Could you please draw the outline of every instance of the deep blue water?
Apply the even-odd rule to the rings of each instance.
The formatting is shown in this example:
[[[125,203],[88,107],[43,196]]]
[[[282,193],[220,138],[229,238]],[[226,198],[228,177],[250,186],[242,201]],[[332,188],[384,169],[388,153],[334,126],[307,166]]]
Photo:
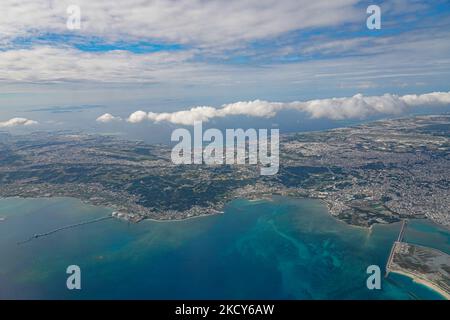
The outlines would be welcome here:
[[[34,234],[48,231],[54,228],[110,214],[112,210],[86,205],[74,199],[0,199],[0,227],[0,298],[87,299],[95,298],[154,299],[367,299],[440,299],[439,295],[403,276],[391,274],[387,279],[382,278],[382,290],[369,291],[366,286],[366,267],[378,264],[383,271],[392,243],[397,237],[400,224],[378,225],[370,230],[346,225],[330,216],[325,206],[319,201],[276,198],[272,201],[234,201],[227,206],[224,214],[175,222],[162,222],[144,221],[138,224],[132,224],[112,219],[59,232],[21,245],[16,244]],[[426,221],[414,221],[408,224],[407,241],[431,246],[450,253],[450,235],[448,231]],[[80,265],[82,274],[82,288],[79,292],[66,290],[66,267],[73,264]]]

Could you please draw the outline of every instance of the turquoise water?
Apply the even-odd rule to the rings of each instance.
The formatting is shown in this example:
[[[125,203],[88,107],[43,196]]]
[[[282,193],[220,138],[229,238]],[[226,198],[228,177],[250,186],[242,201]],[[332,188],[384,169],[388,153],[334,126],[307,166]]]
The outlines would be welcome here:
[[[382,279],[382,290],[369,291],[366,287],[366,268],[370,265],[379,265],[383,271],[392,242],[396,239],[400,224],[378,225],[370,230],[346,225],[330,216],[325,206],[319,201],[276,198],[272,201],[234,201],[227,206],[224,214],[175,222],[162,222],[144,221],[138,224],[132,224],[112,219],[59,232],[21,245],[16,244],[35,234],[73,223],[109,215],[112,210],[86,205],[74,199],[0,199],[0,217],[7,218],[0,222],[0,298],[87,299],[95,298],[154,299],[409,299],[441,299],[438,294],[400,275],[392,275]],[[426,221],[412,221],[405,236],[408,241],[431,246],[450,253],[450,232]],[[73,264],[80,265],[82,272],[82,290],[70,291],[66,289],[66,267]]]

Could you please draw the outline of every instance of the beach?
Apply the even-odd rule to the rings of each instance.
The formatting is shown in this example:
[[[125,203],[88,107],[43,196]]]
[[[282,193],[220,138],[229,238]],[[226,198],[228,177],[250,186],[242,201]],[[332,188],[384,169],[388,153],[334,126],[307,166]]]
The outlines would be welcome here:
[[[391,273],[395,273],[403,275],[410,278],[416,283],[423,285],[436,292],[443,296],[446,300],[450,300],[450,293],[449,293],[445,291],[441,288],[428,280],[422,278],[415,274],[408,272],[397,270],[390,270]]]

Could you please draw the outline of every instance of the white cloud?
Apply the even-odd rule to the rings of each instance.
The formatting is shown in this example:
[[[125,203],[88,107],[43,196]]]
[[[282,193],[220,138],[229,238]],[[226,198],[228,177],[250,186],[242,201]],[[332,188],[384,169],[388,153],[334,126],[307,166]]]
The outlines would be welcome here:
[[[255,101],[241,102],[225,105],[222,108],[218,109],[208,106],[200,106],[194,107],[188,110],[184,110],[170,113],[160,113],[137,111],[131,114],[128,119],[128,122],[137,123],[147,120],[158,122],[168,122],[176,124],[190,125],[197,121],[208,122],[211,118],[220,117],[225,117],[231,115],[243,115],[261,117],[271,117],[275,115],[277,111],[282,108],[283,104],[279,103],[271,103],[266,101],[256,100]]]
[[[156,81],[165,74],[166,79],[176,68],[181,74],[186,69],[178,65],[192,56],[187,51],[175,53],[159,52],[141,55],[123,51],[113,51],[104,53],[94,52],[84,52],[68,47],[57,47],[42,46],[29,49],[20,49],[4,51],[0,51],[0,80],[6,80],[12,82],[53,82],[76,81],[121,82],[133,82]]]
[[[418,95],[406,95],[400,98],[404,101],[404,102],[411,106],[430,105],[450,104],[450,94],[447,92],[435,92],[426,94]]]
[[[450,61],[447,57],[450,47],[450,42],[442,38],[439,46],[421,41],[412,46],[408,45],[409,58],[405,60],[405,53],[385,46],[382,54],[362,56],[357,59],[350,57],[316,61],[304,61],[288,63],[271,63],[262,66],[252,65],[213,64],[206,61],[196,61],[196,49],[172,52],[159,52],[139,54],[124,51],[94,52],[85,52],[66,46],[62,47],[38,46],[26,49],[0,50],[0,83],[65,83],[69,82],[126,83],[132,84],[141,83],[167,84],[180,86],[201,85],[203,89],[213,86],[234,86],[238,88],[253,87],[260,88],[274,84],[280,86],[280,92],[284,88],[295,85],[298,90],[309,90],[308,86],[341,89],[343,83],[346,88],[369,82],[372,87],[391,87],[385,79],[389,79],[412,83],[417,82],[430,82],[440,86],[450,75]],[[362,86],[359,90],[367,90]],[[432,48],[424,51],[423,48]],[[450,35],[445,39],[450,39]]]
[[[128,122],[133,123],[138,123],[143,121],[147,119],[147,113],[143,111],[137,111],[133,113],[132,113],[127,120]]]
[[[97,118],[96,121],[102,123],[107,123],[116,121],[120,121],[121,119],[120,117],[114,116],[113,115],[109,113],[105,113]]]
[[[365,25],[366,12],[356,0],[317,1],[297,0],[234,0],[224,1],[178,0],[132,0],[119,2],[82,0],[21,0],[18,6],[16,0],[1,0],[0,11],[5,13],[0,20],[0,83],[72,83],[100,82],[107,83],[137,83],[168,84],[172,87],[191,87],[202,92],[212,92],[211,87],[226,86],[247,92],[254,90],[249,96],[256,96],[271,86],[278,86],[277,95],[281,96],[285,92],[291,95],[293,90],[308,92],[319,85],[325,95],[332,96],[341,85],[349,88],[391,90],[396,87],[384,79],[391,79],[404,83],[428,83],[428,91],[443,90],[442,84],[447,83],[450,76],[448,53],[450,49],[450,34],[445,27],[419,28],[393,36],[357,36],[352,32],[347,35],[348,26]],[[135,53],[119,50],[103,52],[77,50],[75,44],[94,47],[98,44],[121,43],[125,49],[127,43],[145,43],[162,44],[160,52]],[[66,30],[67,8],[69,4],[81,5],[82,30]],[[342,26],[343,37],[338,39],[320,30],[333,29]],[[297,37],[296,30],[318,30],[317,36]],[[253,63],[234,64],[232,57],[244,57]],[[403,6],[397,5],[390,9],[400,13]],[[166,44],[168,49],[172,44],[178,45],[176,50],[164,50]],[[259,40],[265,41],[260,46],[249,45]],[[102,90],[99,85],[91,90]]]
[[[431,93],[418,95],[408,95],[402,96],[387,94],[380,96],[365,96],[358,94],[351,97],[312,100],[303,102],[297,101],[288,103],[272,102],[257,100],[246,102],[238,102],[224,105],[220,108],[205,106],[194,107],[190,109],[168,113],[160,113],[137,111],[131,114],[127,121],[131,123],[139,123],[147,120],[155,122],[167,122],[175,124],[188,125],[193,125],[195,121],[201,121],[206,122],[214,118],[218,118],[235,115],[240,115],[258,117],[272,117],[282,110],[295,110],[306,112],[311,118],[327,118],[336,120],[358,118],[365,118],[372,115],[381,114],[399,114],[412,107],[421,106],[426,107],[450,105],[450,92],[435,92]]]
[[[22,126],[26,126],[38,124],[38,122],[33,120],[31,120],[24,118],[17,117],[3,122],[0,122],[0,127],[7,127]]]
[[[67,7],[71,5],[80,5],[82,18],[81,31],[82,36],[95,36],[114,41],[120,39],[144,39],[198,45],[204,47],[229,45],[279,35],[290,31],[307,28],[332,26],[357,20],[364,21],[364,16],[354,7],[358,0],[317,0],[313,2],[306,0],[245,0],[210,1],[196,0],[179,0],[175,2],[171,0],[130,0],[126,1],[90,0],[21,0],[18,6],[16,0],[1,0],[0,5],[0,12],[5,13],[0,24],[0,43],[21,36],[30,36],[49,33],[66,33]]]
[[[395,95],[386,94],[382,96],[378,96],[364,97],[361,93],[349,98],[338,98],[315,100],[305,102],[291,103],[292,108],[307,112],[312,118],[328,118],[338,120],[342,119],[361,118],[365,118],[371,115],[378,114],[399,114],[404,111],[408,107],[406,103],[397,96]]]

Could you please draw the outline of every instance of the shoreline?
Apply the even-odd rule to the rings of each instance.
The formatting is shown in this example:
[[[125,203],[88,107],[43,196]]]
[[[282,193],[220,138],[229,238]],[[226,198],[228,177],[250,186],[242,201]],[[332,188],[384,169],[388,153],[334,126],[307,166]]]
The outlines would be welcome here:
[[[432,290],[442,296],[445,300],[450,300],[450,293],[447,292],[435,284],[427,280],[420,277],[415,274],[400,270],[389,270],[389,272],[399,274],[407,277],[413,280],[413,282],[420,284]]]
[[[31,197],[27,197],[16,195],[17,196],[5,197],[0,197],[0,200],[5,199],[66,199],[64,198],[77,200],[87,205],[95,207],[110,210],[111,213],[123,211],[113,205],[101,204],[96,204],[86,199],[68,196],[53,196]],[[368,232],[371,233],[374,225],[388,225],[398,222],[386,223],[375,223],[368,226],[352,224],[349,223],[344,220],[340,219],[335,215],[330,212],[329,203],[323,199],[315,197],[293,196],[286,195],[281,197],[301,200],[302,199],[309,199],[318,201],[323,204],[324,204],[327,209],[329,215],[339,222],[349,226],[359,228]],[[163,219],[147,218],[145,217],[137,221],[135,221],[113,217],[114,218],[121,221],[125,221],[137,223],[147,220],[157,222],[178,222],[198,218],[206,217],[218,214],[223,214],[225,210],[219,210],[211,209],[216,211],[215,212],[177,219]],[[269,198],[264,197],[262,198],[236,198],[229,201],[225,205],[235,200],[245,200],[252,203],[263,201],[274,201],[274,197],[279,195],[273,195]],[[448,228],[444,225],[438,224],[440,226],[450,230],[450,226]],[[424,218],[429,221],[433,221],[427,218]],[[1,218],[0,222],[2,222]]]
[[[310,197],[300,198],[302,199],[312,199],[317,200],[326,206],[329,215],[335,219],[337,221],[345,224],[349,226],[361,229],[368,232],[370,234],[372,233],[374,224],[375,225],[387,225],[384,223],[375,223],[368,226],[361,225],[351,224],[345,221],[346,220],[339,219],[339,217],[331,213],[330,207],[330,203],[325,200],[321,198]],[[389,224],[394,224],[398,222],[394,222],[392,223],[386,223]]]
[[[219,215],[224,213],[224,211],[220,211],[212,213],[208,214],[205,214],[194,216],[184,218],[174,219],[159,219],[149,218],[145,218],[139,221],[138,223],[146,221],[157,222],[165,223],[174,222],[180,222],[187,221],[192,219],[203,218],[212,216]]]
[[[173,219],[163,219],[147,218],[145,217],[137,221],[122,219],[115,217],[112,218],[122,221],[126,221],[135,223],[139,223],[146,220],[157,222],[179,222],[196,218],[201,218],[220,214],[224,214],[226,205],[235,200],[244,200],[253,203],[264,201],[274,202],[274,197],[278,197],[280,195],[272,195],[271,197],[253,198],[237,198],[227,201],[221,210],[213,209],[215,212],[183,218]],[[322,198],[314,197],[296,196],[284,195],[283,197],[300,200],[303,199],[308,199],[318,201],[326,207],[329,215],[340,223],[366,231],[370,234],[372,233],[375,226],[382,225],[391,225],[399,222],[398,221],[394,222],[381,223],[377,222],[368,226],[353,224],[347,222],[332,214],[329,207],[329,203]],[[114,212],[120,212],[121,210],[113,206],[115,205],[110,206],[106,204],[96,204],[88,200],[70,196],[53,196],[31,197],[26,197],[18,195],[5,197],[0,196],[0,200],[15,199],[71,199],[79,201],[89,206],[106,209],[111,211],[110,214]],[[412,220],[426,220],[450,232],[450,225],[440,224],[426,217],[422,218],[409,218]],[[0,216],[0,222],[7,221],[6,217]]]

